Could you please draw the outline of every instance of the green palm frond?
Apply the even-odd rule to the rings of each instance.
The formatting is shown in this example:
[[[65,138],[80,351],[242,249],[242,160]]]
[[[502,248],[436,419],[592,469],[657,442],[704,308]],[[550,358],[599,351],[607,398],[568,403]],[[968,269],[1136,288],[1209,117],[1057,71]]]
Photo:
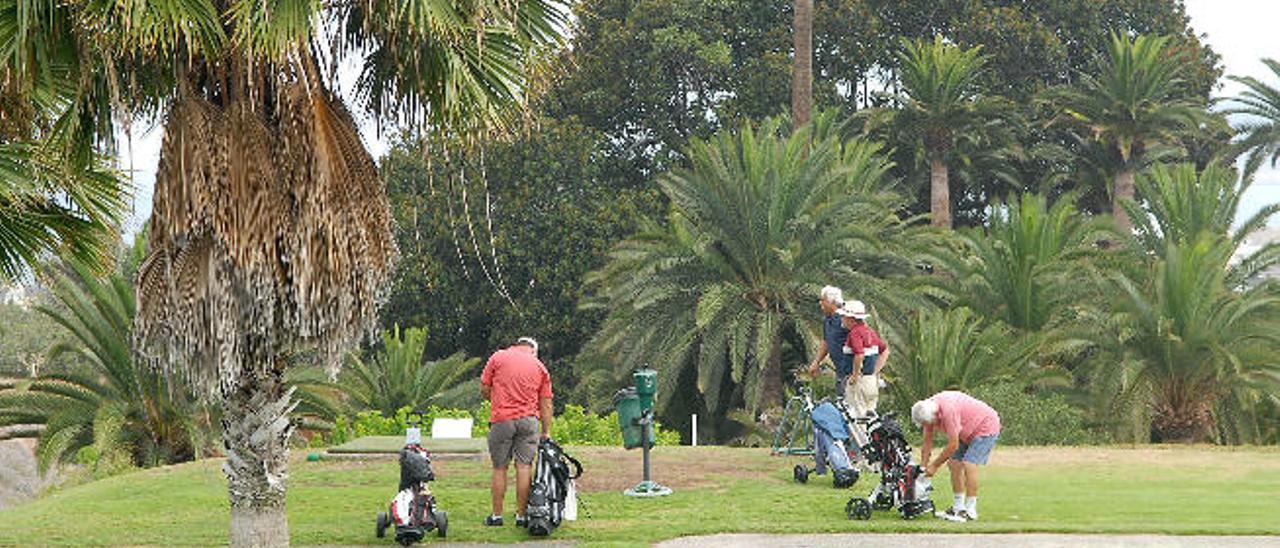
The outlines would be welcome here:
[[[440,360],[425,361],[427,331],[421,328],[401,329],[396,325],[392,330],[383,331],[382,346],[368,361],[353,353],[348,356],[348,365],[339,376],[338,385],[357,408],[377,410],[385,416],[393,416],[398,409],[406,406],[421,410],[433,405],[440,406],[467,407],[478,402],[479,386],[473,382],[479,359],[467,358],[459,353]]]
[[[1078,127],[1082,133],[1104,143],[1118,155],[1121,168],[1130,169],[1141,166],[1150,159],[1146,154],[1147,150],[1163,142],[1171,141],[1182,131],[1193,129],[1207,118],[1203,104],[1184,98],[1181,91],[1186,62],[1169,44],[1169,37],[1142,35],[1132,38],[1119,34],[1112,34],[1108,47],[1108,53],[1099,74],[1079,74],[1077,85],[1054,88],[1046,91],[1042,98],[1061,114],[1057,119]]]
[[[1245,175],[1251,175],[1267,162],[1274,168],[1280,160],[1280,88],[1263,82],[1253,77],[1228,76],[1230,79],[1245,86],[1246,90],[1239,96],[1232,99],[1233,105],[1224,111],[1228,114],[1239,115],[1245,120],[1236,127],[1241,137],[1235,144],[1237,150],[1247,153]],[[1280,82],[1280,61],[1265,57],[1262,62],[1270,69],[1278,82]]]

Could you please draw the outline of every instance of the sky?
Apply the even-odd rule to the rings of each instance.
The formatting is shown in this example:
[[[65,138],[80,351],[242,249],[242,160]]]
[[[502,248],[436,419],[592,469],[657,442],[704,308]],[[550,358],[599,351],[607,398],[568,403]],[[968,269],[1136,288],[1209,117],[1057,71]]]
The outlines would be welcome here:
[[[1186,10],[1191,19],[1191,26],[1221,56],[1225,75],[1252,76],[1273,85],[1279,85],[1260,59],[1266,57],[1280,59],[1280,38],[1275,23],[1280,20],[1280,0],[1185,0]],[[150,212],[152,193],[159,154],[161,131],[157,128],[135,127],[132,138],[124,140],[121,150],[121,167],[131,172],[135,193],[132,212],[124,229],[131,234],[138,230]],[[1252,186],[1244,196],[1238,213],[1241,219],[1246,218],[1268,204],[1280,202],[1280,170],[1266,165],[1257,175]],[[395,134],[394,127],[379,136],[369,120],[361,120],[361,132],[371,153],[377,159],[387,150],[389,142],[386,136]],[[1236,95],[1243,89],[1241,85],[1223,78],[1214,96],[1229,97]],[[355,77],[355,70],[341,70],[339,85],[343,94],[348,96]],[[1280,216],[1272,219],[1272,226],[1280,226]]]

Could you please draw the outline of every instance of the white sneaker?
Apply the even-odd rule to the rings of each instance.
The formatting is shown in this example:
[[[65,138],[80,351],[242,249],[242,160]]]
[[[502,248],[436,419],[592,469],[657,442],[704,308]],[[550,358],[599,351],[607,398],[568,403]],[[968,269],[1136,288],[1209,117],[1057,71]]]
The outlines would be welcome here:
[[[935,513],[936,516],[947,521],[958,522],[968,522],[970,519],[966,511],[962,509],[958,509],[954,507],[942,512]]]

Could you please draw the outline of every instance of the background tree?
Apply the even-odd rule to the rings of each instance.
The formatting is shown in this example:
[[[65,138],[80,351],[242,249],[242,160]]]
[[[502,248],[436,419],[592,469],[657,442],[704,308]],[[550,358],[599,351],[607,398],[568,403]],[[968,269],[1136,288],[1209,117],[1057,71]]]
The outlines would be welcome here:
[[[382,315],[382,325],[421,325],[428,329],[427,359],[440,359],[458,351],[482,358],[527,333],[540,341],[540,354],[559,386],[571,387],[576,381],[570,362],[598,328],[602,313],[576,309],[583,292],[583,275],[604,264],[609,248],[634,231],[643,215],[658,210],[656,190],[624,185],[627,165],[613,158],[601,134],[576,122],[542,119],[507,139],[489,141],[474,153],[441,158],[445,145],[438,140],[421,143],[406,142],[393,147],[382,163],[403,260]],[[500,276],[491,284],[480,260],[500,268]],[[471,215],[470,224],[463,214],[462,190],[465,186]]]
[[[966,50],[945,42],[940,35],[931,42],[904,42],[904,50],[900,57],[899,78],[903,91],[892,98],[896,108],[883,110],[872,116],[869,122],[871,126],[893,124],[914,136],[928,161],[930,174],[930,215],[933,226],[948,228],[952,227],[951,196],[947,160],[958,136],[973,131],[986,119],[996,115],[997,100],[982,96],[979,84],[984,59],[977,48]]]
[[[811,117],[813,97],[813,29],[814,7],[813,0],[795,0],[794,5],[793,31],[794,37],[791,101],[792,122],[797,126],[808,123]]]
[[[1183,97],[1180,91],[1185,82],[1182,75],[1187,65],[1186,59],[1169,45],[1169,37],[1140,35],[1132,39],[1119,34],[1112,34],[1107,58],[1098,74],[1080,74],[1077,86],[1055,88],[1046,95],[1081,132],[1107,145],[1112,174],[1112,213],[1120,230],[1127,233],[1133,225],[1122,204],[1134,198],[1136,172],[1167,150],[1160,147],[1176,146],[1179,133],[1195,128],[1200,121],[1206,119],[1203,102]]]

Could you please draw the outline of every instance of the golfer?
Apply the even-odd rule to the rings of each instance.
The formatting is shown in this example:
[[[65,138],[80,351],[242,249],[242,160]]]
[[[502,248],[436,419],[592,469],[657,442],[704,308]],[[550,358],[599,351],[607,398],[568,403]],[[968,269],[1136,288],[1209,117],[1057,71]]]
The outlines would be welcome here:
[[[999,436],[1001,425],[999,416],[993,408],[980,400],[959,391],[943,391],[928,399],[916,402],[912,407],[912,420],[923,429],[922,463],[926,463],[926,475],[932,477],[945,461],[950,471],[954,499],[953,506],[941,516],[953,521],[974,521],[978,520],[977,501],[979,485],[978,466],[986,464]],[[934,432],[940,429],[946,434],[948,442],[934,461],[930,460]]]
[[[880,336],[865,323],[869,315],[863,302],[855,300],[845,304],[837,313],[841,316],[844,328],[849,332],[841,350],[852,362],[854,369],[849,381],[850,389],[848,397],[855,413],[859,416],[866,416],[868,412],[875,411],[878,403],[879,377],[889,358],[889,348]]]
[[[833,286],[826,286],[821,289],[819,304],[824,315],[823,326],[823,339],[809,368],[810,375],[816,378],[821,361],[829,356],[835,368],[836,380],[836,396],[843,399],[846,394],[846,383],[853,370],[853,360],[851,355],[844,354],[841,350],[848,336],[848,329],[844,327],[839,316],[836,312],[844,303],[841,289]]]
[[[491,403],[490,428],[488,446],[493,467],[491,484],[492,514],[483,522],[488,526],[501,526],[509,463],[514,459],[516,463],[517,501],[516,525],[525,526],[525,511],[532,479],[532,465],[540,437],[549,439],[552,422],[552,388],[548,370],[537,357],[538,345],[534,338],[522,337],[512,346],[494,353],[488,361],[481,376],[481,395]]]

